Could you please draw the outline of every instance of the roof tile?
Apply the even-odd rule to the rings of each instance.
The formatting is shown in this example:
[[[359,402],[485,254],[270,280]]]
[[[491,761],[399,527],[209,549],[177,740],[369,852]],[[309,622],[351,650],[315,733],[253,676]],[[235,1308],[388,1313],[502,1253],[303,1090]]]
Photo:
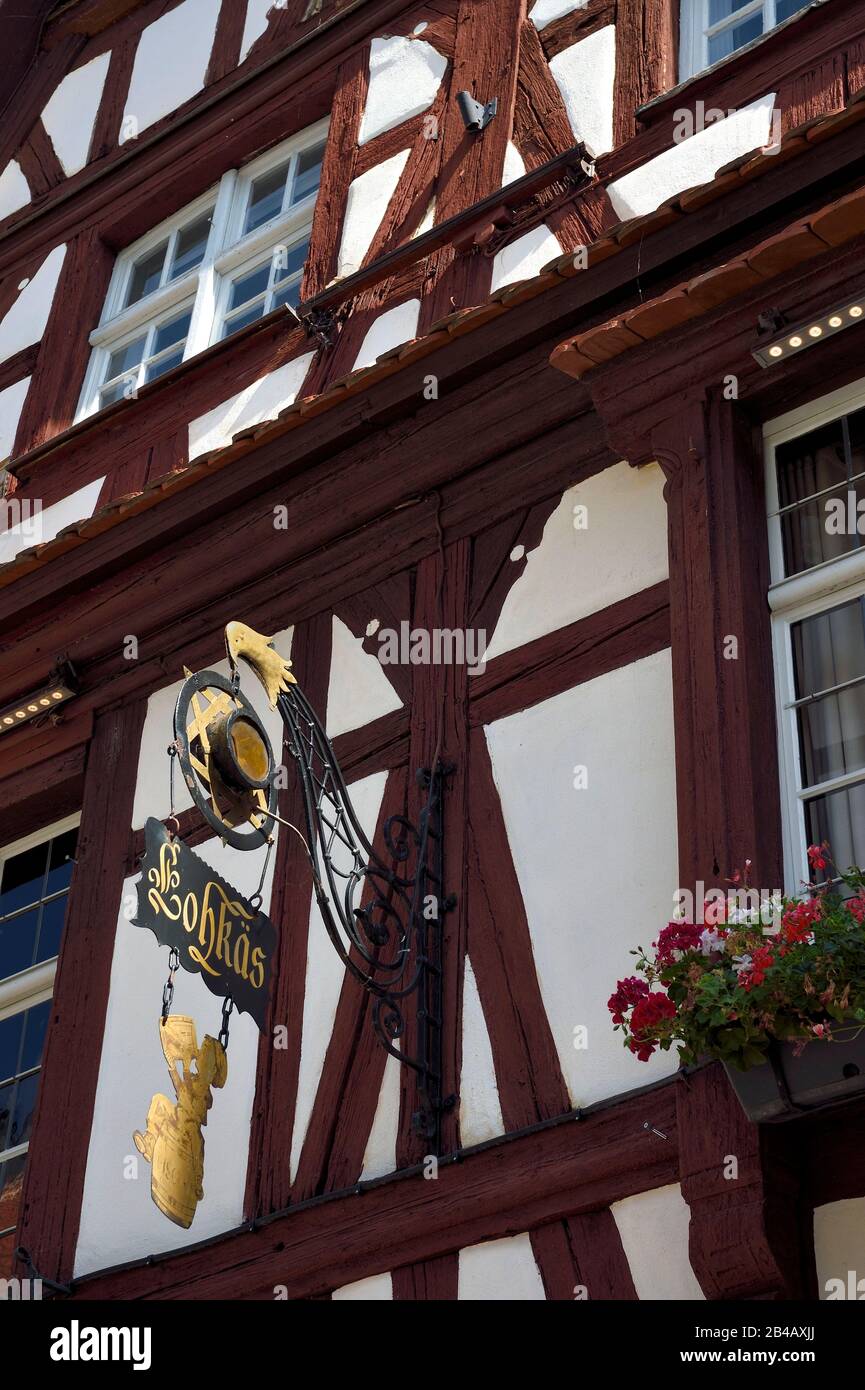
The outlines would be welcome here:
[[[826,243],[808,229],[807,225],[801,223],[764,241],[744,256],[748,266],[764,279],[772,278],[827,250]]]
[[[628,328],[620,317],[592,328],[575,338],[574,346],[579,353],[598,364],[605,362],[640,344],[643,340]]]
[[[865,187],[844,197],[829,207],[814,214],[808,219],[811,230],[825,242],[833,246],[842,244],[865,232]],[[865,105],[861,108],[865,111]]]
[[[685,291],[689,299],[693,300],[702,312],[707,312],[733,297],[753,288],[761,282],[761,277],[742,260],[736,260],[703,273],[687,283]]]
[[[645,340],[653,338],[699,315],[702,311],[697,303],[689,299],[684,290],[677,289],[667,294],[647,302],[628,312],[625,316],[625,321],[629,329]]]

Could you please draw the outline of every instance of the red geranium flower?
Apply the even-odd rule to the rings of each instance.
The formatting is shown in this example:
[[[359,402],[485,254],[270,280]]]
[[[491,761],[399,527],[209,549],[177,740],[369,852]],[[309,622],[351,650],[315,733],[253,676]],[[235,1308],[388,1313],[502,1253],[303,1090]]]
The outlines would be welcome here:
[[[813,898],[788,905],[782,914],[779,933],[781,955],[785,954],[791,947],[808,941],[813,934],[814,926],[822,917],[822,904],[820,899]]]
[[[631,1019],[631,1028],[632,1036],[628,1044],[641,1061],[647,1061],[653,1053],[657,1044],[655,1035],[662,1024],[666,1021],[676,1017],[676,1008],[672,1000],[663,992],[649,993],[635,1005]]]
[[[656,960],[658,965],[666,965],[672,963],[675,951],[699,950],[702,927],[699,925],[673,921],[660,931],[658,941],[652,944],[656,951]]]
[[[626,979],[618,981],[616,991],[610,998],[607,1005],[612,1015],[614,1025],[624,1023],[624,1014],[641,999],[649,994],[649,984],[636,977],[630,977]]]
[[[767,970],[774,964],[774,957],[769,947],[763,946],[754,949],[751,955],[751,967],[740,974],[738,983],[741,988],[748,992],[753,988],[763,984]]]
[[[847,907],[850,913],[859,924],[865,923],[865,890],[860,890],[858,896],[847,901]]]

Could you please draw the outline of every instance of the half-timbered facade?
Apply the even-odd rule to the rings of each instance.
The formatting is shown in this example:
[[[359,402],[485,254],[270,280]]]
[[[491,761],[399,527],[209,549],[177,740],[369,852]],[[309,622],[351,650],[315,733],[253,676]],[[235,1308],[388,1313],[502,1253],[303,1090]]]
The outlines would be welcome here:
[[[865,267],[865,17],[857,0],[280,0],[2,0],[0,21],[10,74],[0,134],[0,459],[4,459],[0,591],[0,1244],[19,1275],[34,1270],[81,1298],[680,1299],[815,1297],[865,1257],[864,1102],[767,1128],[748,1123],[718,1064],[680,1075],[669,1053],[641,1065],[610,1028],[606,996],[669,915],[678,889],[716,883],[750,857],[760,883],[793,891],[806,872],[805,845],[831,837],[845,863],[865,855],[865,573],[859,531],[827,538],[813,502],[865,476]],[[223,628],[234,618],[271,635],[325,723],[365,830],[382,855],[387,817],[418,812],[417,768],[447,757],[443,850],[451,908],[442,919],[442,1138],[436,1166],[412,1126],[416,1080],[375,1038],[370,998],[344,970],[319,922],[304,844],[280,823],[261,892],[280,939],[268,1031],[234,1017],[228,1082],[207,1118],[204,1195],[189,1231],[165,1221],[131,1140],[164,1076],[157,1029],[167,955],[131,924],[146,819],[176,816],[186,844],[248,897],[257,891],[264,858],[223,845],[168,774],[172,713],[185,668],[226,670]],[[177,999],[215,1033],[219,1007],[197,977],[182,976]],[[832,331],[770,356],[785,329],[843,313]],[[303,817],[296,778],[279,791],[284,823]],[[277,749],[283,725],[257,700]]]

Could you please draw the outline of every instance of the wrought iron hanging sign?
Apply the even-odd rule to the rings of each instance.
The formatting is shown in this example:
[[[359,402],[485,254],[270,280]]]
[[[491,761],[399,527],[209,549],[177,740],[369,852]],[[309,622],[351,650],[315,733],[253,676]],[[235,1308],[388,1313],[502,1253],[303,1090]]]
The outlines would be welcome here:
[[[262,1032],[265,1027],[277,930],[253,900],[247,900],[153,817],[145,825],[145,851],[138,891],[138,910],[135,924],[152,930],[160,943],[176,950],[182,968],[199,974],[212,994],[231,997],[238,1012],[249,1012]]]
[[[382,829],[390,863],[376,853],[360,824],[339,765],[322,725],[272,641],[242,623],[231,622],[225,632],[231,680],[211,671],[188,673],[177,700],[170,753],[177,763],[197,809],[226,844],[241,850],[272,849],[275,822],[301,835],[309,858],[314,893],[324,926],[348,972],[373,996],[372,1022],[383,1047],[417,1075],[418,1105],[412,1125],[439,1152],[441,1115],[456,1099],[442,1096],[442,1044],[441,921],[454,902],[444,892],[442,794],[450,768],[439,760],[416,774],[425,799],[416,824],[401,816],[391,817]],[[145,1134],[135,1133],[136,1146],[153,1163],[152,1196],[162,1211],[179,1224],[188,1226],[202,1192],[204,1142],[201,1133],[214,1088],[226,1084],[228,1017],[234,1005],[250,1014],[264,1031],[277,930],[260,910],[260,892],[248,902],[157,821],[148,821],[137,925],[149,927],[171,951],[159,1033],[177,1099],[175,1106],[162,1094],[152,1099]],[[306,834],[278,815],[276,769],[266,730],[240,688],[240,661],[251,667],[283,721],[286,745],[295,762],[303,795]],[[223,1025],[218,1041],[208,1036],[198,1050],[192,1019],[169,1016],[177,967],[198,972],[213,992],[224,996]],[[404,1004],[411,995],[416,1000],[413,1056],[406,1050]]]

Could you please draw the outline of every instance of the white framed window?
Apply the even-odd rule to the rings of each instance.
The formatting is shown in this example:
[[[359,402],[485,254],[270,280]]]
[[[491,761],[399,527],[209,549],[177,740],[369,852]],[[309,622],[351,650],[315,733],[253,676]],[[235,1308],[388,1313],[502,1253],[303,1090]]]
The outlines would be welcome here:
[[[129,247],[117,259],[99,326],[90,335],[92,351],[76,418],[82,418],[124,397],[134,396],[140,388],[192,356],[283,304],[297,306],[327,133],[327,121],[322,121],[241,169],[228,171],[211,190]]]
[[[810,4],[812,0],[681,0],[680,21],[680,63],[679,80],[683,81],[747,45]]]
[[[0,1268],[0,1274],[9,1268],[39,1081],[42,1053],[77,841],[79,816],[75,815],[0,849]]]
[[[768,423],[764,428],[772,585],[768,596],[772,617],[787,886],[791,892],[812,876],[806,853],[807,845],[828,840],[839,867],[865,863],[865,533],[865,506],[858,512],[859,499],[865,499],[865,381],[861,381]]]

